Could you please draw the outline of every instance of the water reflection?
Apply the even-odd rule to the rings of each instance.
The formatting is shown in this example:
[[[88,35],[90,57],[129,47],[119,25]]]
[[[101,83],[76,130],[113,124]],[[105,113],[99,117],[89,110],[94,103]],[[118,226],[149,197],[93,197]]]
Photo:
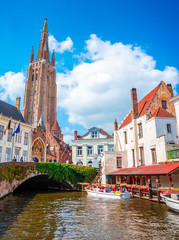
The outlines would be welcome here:
[[[1,212],[7,220],[3,224],[8,224],[9,228],[2,238],[2,239],[13,239],[19,240],[42,239],[46,240],[55,239],[112,239],[175,239],[179,238],[179,215],[168,210],[164,204],[158,204],[143,200],[135,199],[122,201],[110,199],[109,200],[91,196],[87,196],[86,193],[74,192],[68,192],[64,193],[39,193],[29,200],[29,196],[20,197],[21,201],[14,207],[13,201],[9,201],[5,204],[7,208],[3,208]],[[19,211],[10,222],[12,211]],[[20,199],[11,195],[12,200],[13,198]],[[1,232],[4,231],[0,225]],[[9,212],[7,209],[13,209]]]

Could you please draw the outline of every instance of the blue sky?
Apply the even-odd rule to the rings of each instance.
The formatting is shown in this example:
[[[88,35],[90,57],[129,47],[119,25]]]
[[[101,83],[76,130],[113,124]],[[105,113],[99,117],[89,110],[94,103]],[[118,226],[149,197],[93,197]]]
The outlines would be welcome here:
[[[178,24],[179,22],[179,2],[176,0],[172,1],[160,0],[155,1],[133,0],[92,0],[88,1],[80,0],[61,0],[59,1],[10,1],[1,3],[0,26],[1,37],[0,42],[1,49],[0,70],[1,83],[0,92],[3,93],[6,80],[3,78],[7,72],[22,73],[26,78],[26,74],[29,63],[31,48],[34,45],[36,55],[40,39],[40,31],[42,28],[45,16],[48,20],[47,23],[49,32],[59,44],[64,41],[69,37],[74,44],[71,48],[56,54],[56,71],[59,73],[58,78],[59,96],[58,100],[59,106],[57,111],[59,124],[69,139],[73,134],[73,130],[77,129],[80,134],[84,134],[87,129],[96,125],[111,133],[113,128],[113,120],[116,116],[119,122],[130,111],[130,87],[137,87],[139,90],[138,94],[139,100],[142,97],[162,80],[170,82],[174,85],[176,92],[178,91],[179,47],[178,48],[179,38]],[[136,59],[132,62],[131,54],[135,52],[135,46],[140,47],[139,56],[141,63],[146,60],[147,69],[152,69],[142,78],[143,68],[139,78],[138,74],[139,70],[135,74],[133,68],[131,71],[132,75],[126,75],[130,64],[135,66]],[[18,96],[18,91],[14,92],[9,88],[12,93],[6,95],[3,99],[10,103],[14,104],[14,97]],[[123,87],[128,94],[128,100],[124,97],[114,98],[112,93],[117,95],[122,93]],[[114,68],[110,65],[114,60],[124,68],[119,72]],[[84,105],[81,102],[78,110],[73,104],[76,98],[79,103],[78,96],[82,94],[80,98]],[[131,51],[126,52],[128,44],[132,44]],[[91,82],[91,84],[83,85],[83,81]],[[120,55],[125,56],[118,59],[116,52]],[[173,67],[165,72],[166,66]],[[114,80],[116,76],[120,79],[117,86],[117,80]],[[153,77],[152,70],[156,70],[154,79]],[[114,86],[114,88],[109,91],[109,86]],[[90,88],[89,95],[81,92],[87,92]],[[78,85],[77,90],[72,86]],[[106,73],[106,66],[110,66]],[[116,86],[120,88],[115,92]],[[115,45],[120,42],[123,45]],[[62,92],[66,93],[66,99]],[[20,84],[26,79],[22,79]],[[69,93],[64,92],[69,89]],[[64,89],[64,83],[67,85]],[[111,59],[110,63],[107,59]]]

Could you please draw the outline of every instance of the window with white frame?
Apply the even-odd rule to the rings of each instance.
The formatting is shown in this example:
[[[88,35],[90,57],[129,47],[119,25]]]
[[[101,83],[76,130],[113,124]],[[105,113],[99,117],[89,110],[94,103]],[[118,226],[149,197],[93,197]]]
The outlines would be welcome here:
[[[142,138],[143,136],[143,132],[142,123],[139,123],[138,126],[138,130],[139,138]]]
[[[97,138],[97,131],[93,131],[92,134],[92,138]]]
[[[2,146],[0,146],[0,163],[2,160]]]
[[[6,148],[5,160],[6,162],[11,161],[11,148]]]
[[[19,132],[21,133],[16,134],[16,142],[20,144],[21,144],[22,140],[22,131]]]
[[[26,162],[27,160],[27,151],[23,150],[23,161]]]
[[[10,142],[11,142],[12,138],[12,134],[13,130],[11,127],[8,131],[7,141]]]
[[[78,156],[82,156],[82,146],[78,146],[77,150],[77,154]]]
[[[0,125],[0,141],[3,137],[4,131],[4,126]]]
[[[100,155],[103,151],[103,147],[104,146],[100,145],[98,147],[98,155]]]
[[[171,133],[171,124],[167,124],[167,133]]]
[[[116,157],[116,160],[117,168],[121,168],[122,166],[122,157],[118,157],[120,156]]]
[[[15,149],[15,155],[16,161],[19,161],[20,160],[19,156],[20,154],[20,150],[19,149]]]
[[[155,163],[157,162],[156,149],[154,148],[151,149],[152,157],[152,162]]]
[[[24,145],[28,145],[28,133],[25,132],[24,135]]]
[[[141,165],[144,164],[144,148],[142,147],[140,147],[140,155]]]
[[[126,145],[127,143],[127,132],[125,130],[124,135],[124,139]]]
[[[114,151],[114,145],[108,145],[108,151]]]
[[[87,146],[87,155],[89,156],[93,154],[93,147],[91,146]]]
[[[135,152],[133,148],[132,151],[132,156],[133,162],[133,166],[135,166]]]

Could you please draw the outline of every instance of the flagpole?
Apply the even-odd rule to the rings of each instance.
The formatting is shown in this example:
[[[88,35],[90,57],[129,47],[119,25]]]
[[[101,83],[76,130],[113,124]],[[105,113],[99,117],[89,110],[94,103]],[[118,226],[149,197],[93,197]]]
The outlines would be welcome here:
[[[14,138],[13,136],[12,144],[12,148],[11,161],[13,159],[14,145]],[[14,127],[14,131],[13,132],[15,131],[16,127],[16,123],[15,121]],[[12,132],[12,134],[13,134],[13,133]],[[14,134],[14,136],[15,136],[15,135]],[[11,138],[12,140],[12,137]]]

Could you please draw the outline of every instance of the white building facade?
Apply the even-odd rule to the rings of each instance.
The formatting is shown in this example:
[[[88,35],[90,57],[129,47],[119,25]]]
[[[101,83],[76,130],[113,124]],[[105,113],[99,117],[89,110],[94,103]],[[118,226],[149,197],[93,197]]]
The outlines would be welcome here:
[[[0,101],[0,112],[1,116],[0,121],[0,162],[8,162],[14,160],[12,159],[16,159],[16,161],[22,161],[26,162],[30,159],[31,155],[31,138],[32,140],[31,131],[31,125],[27,124],[23,118],[19,110],[20,106],[20,102],[19,99],[17,100],[16,101],[16,107],[6,103],[2,101]],[[17,128],[17,127],[20,121],[20,133],[16,134],[12,136],[13,133]],[[4,132],[8,124],[10,119],[11,119],[10,129],[6,130],[6,134],[4,134]],[[19,101],[19,105],[17,104],[18,102]]]
[[[75,131],[74,135],[74,139],[72,142],[72,160],[74,164],[82,164],[86,166],[100,167],[101,163],[101,158],[102,152],[107,151],[114,151],[114,140],[113,136],[112,136],[107,133],[102,129],[96,127],[92,127],[94,128],[89,129],[87,133],[82,136],[77,136],[77,131]]]
[[[114,145],[115,151],[122,151],[126,152],[126,159],[122,159],[122,167],[135,167],[147,165],[157,164],[162,162],[166,162],[168,159],[167,151],[172,149],[176,147],[176,140],[177,136],[176,121],[174,107],[169,100],[172,96],[171,85],[166,85],[162,81],[154,90],[147,95],[138,103],[136,89],[131,89],[132,106],[132,110],[127,116],[118,128],[116,121],[114,131]]]

